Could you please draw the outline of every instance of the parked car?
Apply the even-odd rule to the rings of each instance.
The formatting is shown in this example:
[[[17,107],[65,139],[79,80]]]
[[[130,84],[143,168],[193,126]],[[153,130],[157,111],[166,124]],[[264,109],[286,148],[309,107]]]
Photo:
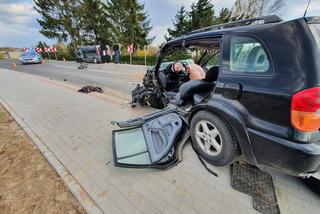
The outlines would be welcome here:
[[[25,52],[21,53],[20,57],[19,57],[21,64],[37,64],[42,62],[42,58],[41,54],[36,53],[38,52],[32,51],[27,51],[29,52]]]
[[[164,168],[179,161],[179,145],[186,132],[190,133],[193,146],[199,155],[208,162],[217,166],[228,165],[241,157],[248,162],[260,168],[270,167],[295,176],[310,176],[320,170],[320,27],[320,17],[304,18],[288,21],[284,21],[277,16],[262,17],[213,26],[195,31],[166,43],[160,51],[157,65],[146,74],[152,81],[145,85],[145,91],[156,91],[165,97],[169,107],[147,116],[117,123],[120,127],[130,129],[114,131],[114,157],[116,166],[133,167],[149,167]],[[161,65],[168,59],[172,60],[172,54],[181,50],[193,57],[202,56],[194,61],[206,71],[204,80],[176,81],[177,86],[167,85],[173,78],[180,79],[179,75],[173,75]],[[148,93],[145,99],[149,99],[152,93]],[[181,76],[188,75],[182,72]]]
[[[100,45],[93,45],[89,46],[86,46],[78,48],[77,53],[77,62],[81,62],[96,63],[100,63],[102,62],[101,58],[101,54]],[[107,62],[110,62],[111,58],[111,57],[108,53],[109,51],[110,53],[110,47],[107,45]]]

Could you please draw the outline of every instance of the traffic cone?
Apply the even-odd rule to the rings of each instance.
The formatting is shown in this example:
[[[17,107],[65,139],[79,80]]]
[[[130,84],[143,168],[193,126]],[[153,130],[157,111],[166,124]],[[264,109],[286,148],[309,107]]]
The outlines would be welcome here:
[[[17,66],[15,62],[13,62],[12,65],[12,66],[15,70]]]
[[[42,58],[41,64],[45,64],[45,62]]]

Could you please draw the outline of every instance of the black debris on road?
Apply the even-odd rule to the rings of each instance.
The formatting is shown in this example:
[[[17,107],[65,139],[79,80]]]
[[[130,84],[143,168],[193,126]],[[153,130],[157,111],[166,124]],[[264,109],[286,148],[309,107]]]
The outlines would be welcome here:
[[[103,93],[104,91],[101,89],[103,88],[91,86],[86,86],[82,88],[77,91],[83,93],[87,94],[93,92]]]

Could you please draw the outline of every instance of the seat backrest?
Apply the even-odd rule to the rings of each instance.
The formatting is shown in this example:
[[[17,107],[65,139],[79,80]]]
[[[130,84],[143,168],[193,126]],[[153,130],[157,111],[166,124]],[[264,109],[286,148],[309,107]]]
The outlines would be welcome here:
[[[208,82],[215,82],[217,80],[219,73],[219,66],[214,66],[212,67],[208,70],[204,79],[203,80],[203,81]]]
[[[158,77],[160,85],[163,89],[166,89],[167,82],[167,78],[165,74],[164,73],[160,71],[158,74]]]
[[[247,63],[249,67],[254,67],[256,62],[257,62],[257,61],[261,56],[265,56],[266,58],[265,53],[262,47],[260,46],[256,46],[258,47],[254,47],[250,52],[247,58]]]

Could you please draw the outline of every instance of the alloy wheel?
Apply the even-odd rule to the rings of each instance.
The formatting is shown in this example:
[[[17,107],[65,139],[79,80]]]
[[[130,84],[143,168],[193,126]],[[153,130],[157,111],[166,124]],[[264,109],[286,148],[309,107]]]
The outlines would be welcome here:
[[[200,148],[208,155],[212,156],[216,156],[220,154],[222,150],[222,139],[220,134],[217,128],[210,122],[205,120],[201,120],[196,124],[195,129],[195,133],[196,141]]]

